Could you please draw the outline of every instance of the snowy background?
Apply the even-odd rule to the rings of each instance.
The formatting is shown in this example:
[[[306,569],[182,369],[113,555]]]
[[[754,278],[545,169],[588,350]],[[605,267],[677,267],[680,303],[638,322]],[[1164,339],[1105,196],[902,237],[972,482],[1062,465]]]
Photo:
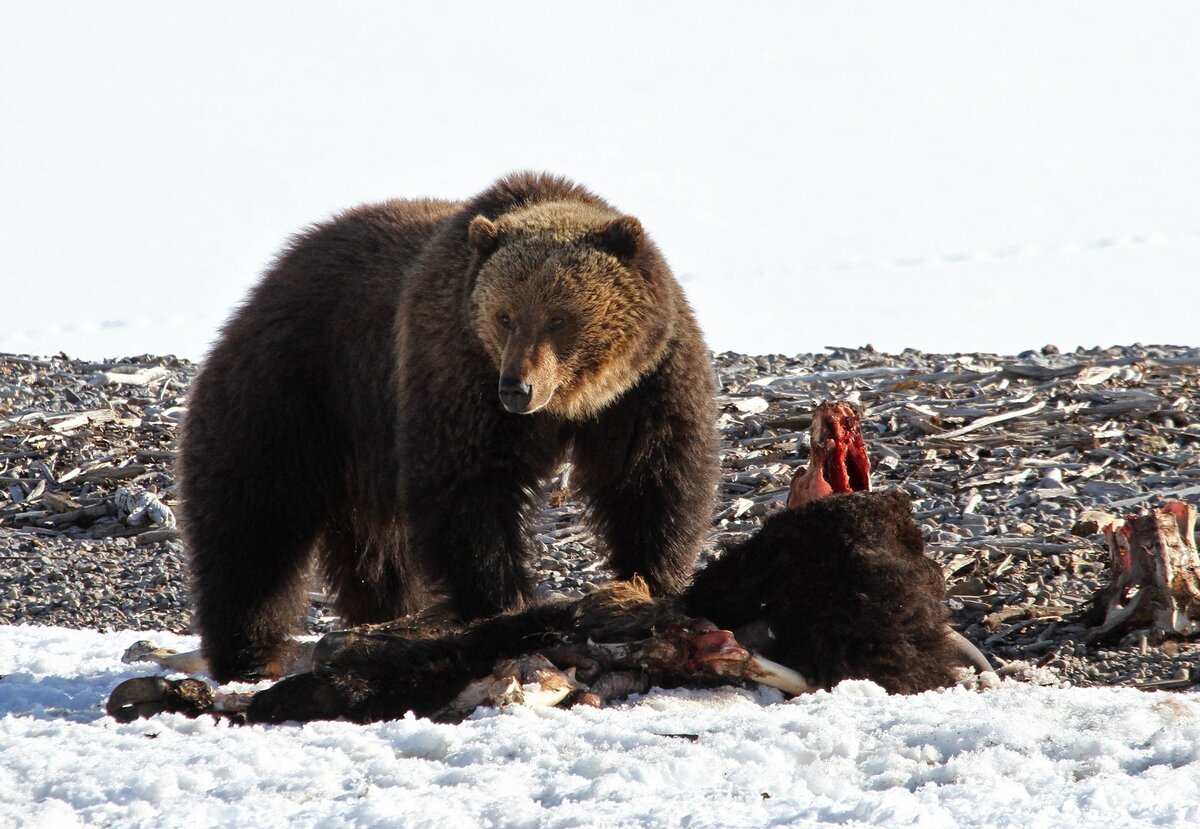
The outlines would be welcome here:
[[[1147,341],[1197,345],[1195,288],[1200,252],[1200,8],[1192,3],[821,4],[809,3],[338,3],[205,3],[7,3],[0,14],[0,350],[97,358],[155,351],[200,359],[217,328],[290,232],[348,205],[397,196],[469,196],[506,171],[532,167],[569,175],[643,219],[684,281],[714,349],[755,353],[812,351],[833,344],[970,352]],[[117,726],[98,709],[109,689],[137,672],[117,659],[135,635],[7,626],[0,640],[0,825],[502,826],[811,824],[961,826],[1195,825],[1200,819],[1200,695],[1008,685],[985,695],[961,690],[891,699],[863,682],[790,702],[748,692],[658,693],[610,711],[486,714],[458,728],[410,720],[364,728],[342,724],[242,729],[171,717]]]
[[[89,357],[154,352],[201,358],[214,332],[291,232],[350,205],[397,196],[467,197],[514,168],[544,169],[573,177],[644,221],[684,281],[714,349],[756,353],[813,351],[830,344],[1012,353],[1051,342],[1064,348],[1138,342],[1196,344],[1196,305],[1190,288],[1200,274],[1200,9],[1192,2],[1141,4],[1094,2],[973,4],[614,2],[429,3],[293,2],[111,2],[4,3],[0,18],[0,350]]]

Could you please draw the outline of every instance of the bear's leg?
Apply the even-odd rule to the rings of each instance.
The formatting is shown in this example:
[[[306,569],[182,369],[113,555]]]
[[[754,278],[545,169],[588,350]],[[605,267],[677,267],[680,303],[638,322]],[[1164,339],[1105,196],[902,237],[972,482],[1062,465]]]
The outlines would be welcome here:
[[[536,483],[536,474],[524,482],[521,475],[487,476],[462,479],[453,468],[444,479],[431,478],[428,467],[419,485],[412,488],[406,513],[411,516],[408,538],[415,556],[449,594],[453,609],[465,622],[522,607],[532,599],[534,585],[527,568],[527,555],[523,527],[529,499],[528,492]]]
[[[591,521],[606,544],[609,565],[618,578],[627,579],[637,575],[645,579],[653,595],[662,596],[676,595],[685,589],[691,578],[702,533],[707,528],[710,498],[700,493],[687,493],[688,487],[647,469],[634,469],[625,479],[607,478],[607,484],[591,476],[581,489],[589,504]],[[703,522],[697,521],[694,509],[706,516]]]
[[[664,372],[648,378],[595,420],[584,424],[575,435],[572,483],[588,502],[590,519],[599,536],[606,542],[610,565],[619,578],[642,575],[655,595],[676,595],[690,583],[699,546],[712,518],[718,467],[715,427],[707,377],[697,369],[690,382],[687,372]]]
[[[380,530],[367,537],[355,533],[351,527],[344,525],[326,531],[317,549],[323,573],[336,594],[336,606],[343,623],[352,626],[390,621],[420,610],[427,602],[427,595],[422,588],[420,576],[413,571],[405,554],[402,528],[397,524],[391,524],[390,531]]]
[[[188,538],[191,554],[196,623],[202,638],[202,651],[212,677],[220,682],[282,674],[287,638],[296,628],[304,601],[304,578],[313,542],[313,532],[299,520],[271,521],[260,515],[240,521],[228,515],[222,520],[191,527]]]
[[[626,468],[605,453],[605,446],[637,440],[613,435],[612,440],[598,445],[584,443],[576,447],[577,487],[589,504],[589,516],[608,550],[608,562],[619,578],[644,577],[654,595],[675,595],[688,586],[699,545],[712,517],[713,483],[707,469],[699,469],[687,452],[665,441],[648,440],[642,451],[625,454],[638,458]]]

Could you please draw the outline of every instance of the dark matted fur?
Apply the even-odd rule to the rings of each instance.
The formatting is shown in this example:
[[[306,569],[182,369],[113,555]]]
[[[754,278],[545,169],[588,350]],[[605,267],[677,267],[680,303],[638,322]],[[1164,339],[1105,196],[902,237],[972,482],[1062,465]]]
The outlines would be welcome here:
[[[735,629],[765,616],[777,638],[764,653],[827,688],[846,678],[868,678],[894,693],[914,693],[954,682],[955,649],[945,634],[948,613],[944,605],[944,577],[938,565],[923,554],[923,538],[911,517],[911,502],[903,492],[850,494],[823,498],[770,517],[759,532],[700,572],[684,597],[688,613],[706,617],[724,628]]]
[[[294,238],[223,332],[191,389],[180,454],[185,539],[191,558],[196,619],[211,673],[218,680],[273,674],[303,605],[303,576],[313,555],[336,591],[339,612],[350,625],[389,620],[421,608],[430,589],[445,591],[462,619],[478,618],[523,605],[532,595],[523,525],[533,490],[569,449],[574,466],[571,485],[585,498],[614,573],[623,578],[641,575],[657,594],[675,594],[687,584],[699,542],[710,520],[717,470],[713,377],[704,343],[676,280],[642,227],[575,183],[545,175],[515,173],[468,202],[394,201],[353,209]],[[500,405],[497,388],[501,371],[522,374],[549,402],[532,414],[511,414]]]
[[[704,618],[733,630],[766,618],[774,637],[759,650],[826,688],[848,678],[869,678],[893,693],[912,693],[953,684],[958,658],[945,630],[944,581],[938,565],[924,556],[921,535],[912,520],[910,500],[902,493],[859,493],[825,498],[772,516],[757,533],[697,574],[694,583],[680,598],[655,599],[634,587],[616,585],[575,601],[544,602],[518,613],[506,614],[450,635],[349,634],[322,672],[292,677],[255,696],[249,719],[270,722],[344,717],[359,722],[396,718],[410,710],[428,716],[449,703],[470,681],[488,675],[494,662],[560,643],[635,641],[685,616]]]

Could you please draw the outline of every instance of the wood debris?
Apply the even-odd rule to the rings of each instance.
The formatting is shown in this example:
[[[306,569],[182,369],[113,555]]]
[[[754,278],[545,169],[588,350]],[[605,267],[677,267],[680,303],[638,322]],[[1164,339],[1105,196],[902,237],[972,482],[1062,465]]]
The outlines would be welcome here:
[[[820,354],[750,356],[730,353],[715,355],[723,471],[707,560],[758,528],[765,517],[784,506],[793,469],[807,463],[811,410],[823,399],[859,404],[877,489],[901,488],[910,495],[930,552],[946,571],[955,626],[977,644],[1006,631],[988,647],[990,655],[1007,660],[1043,662],[1075,684],[1142,684],[1200,674],[1193,640],[1169,652],[1154,640],[1142,655],[1139,628],[1101,646],[1083,641],[1089,628],[1079,617],[1108,579],[1108,548],[1092,513],[1116,515],[1177,500],[1200,505],[1200,349],[1196,348],[1139,345],[1063,353],[1029,351],[1019,355],[879,353],[870,348],[833,347]],[[196,366],[175,359],[146,357],[100,363],[0,355],[0,621],[185,630],[189,621],[183,559],[175,528],[123,523],[114,500],[120,487],[140,486],[174,508],[173,444]],[[580,504],[571,495],[569,466],[547,481],[548,498],[533,518],[532,560],[543,595],[576,596],[606,573]],[[107,371],[133,375],[156,366],[167,372],[140,385],[92,383]],[[311,605],[307,630],[325,633],[337,623],[324,602]],[[983,619],[1002,610],[1013,612],[994,630]]]
[[[0,355],[0,498],[0,527],[41,535],[102,537],[139,535],[157,529],[156,539],[177,537],[171,505],[174,498],[173,462],[175,431],[183,410],[184,390],[195,368],[170,358],[85,364],[56,358],[44,361]]]

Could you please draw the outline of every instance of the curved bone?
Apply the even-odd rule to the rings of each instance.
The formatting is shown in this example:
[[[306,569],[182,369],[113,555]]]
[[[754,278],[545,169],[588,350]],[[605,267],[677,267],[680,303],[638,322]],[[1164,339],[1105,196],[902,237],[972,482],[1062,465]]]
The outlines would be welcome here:
[[[795,696],[816,690],[816,686],[807,680],[804,676],[790,668],[767,659],[756,653],[752,653],[746,665],[745,676],[764,685],[776,688],[788,694]]]
[[[946,627],[947,636],[953,644],[958,657],[964,666],[974,668],[981,673],[995,670],[986,657],[971,641],[951,627]]]
[[[200,650],[184,652],[159,647],[147,640],[139,640],[127,648],[121,658],[122,663],[150,662],[171,671],[191,674],[207,671],[207,665]]]
[[[121,657],[122,662],[128,664],[147,662],[157,665],[169,671],[188,674],[207,673],[208,667],[201,650],[179,652],[172,649],[159,647],[149,640],[139,640],[128,647]],[[279,669],[275,672],[280,676],[288,676],[310,670],[316,643],[292,640],[278,661]]]

